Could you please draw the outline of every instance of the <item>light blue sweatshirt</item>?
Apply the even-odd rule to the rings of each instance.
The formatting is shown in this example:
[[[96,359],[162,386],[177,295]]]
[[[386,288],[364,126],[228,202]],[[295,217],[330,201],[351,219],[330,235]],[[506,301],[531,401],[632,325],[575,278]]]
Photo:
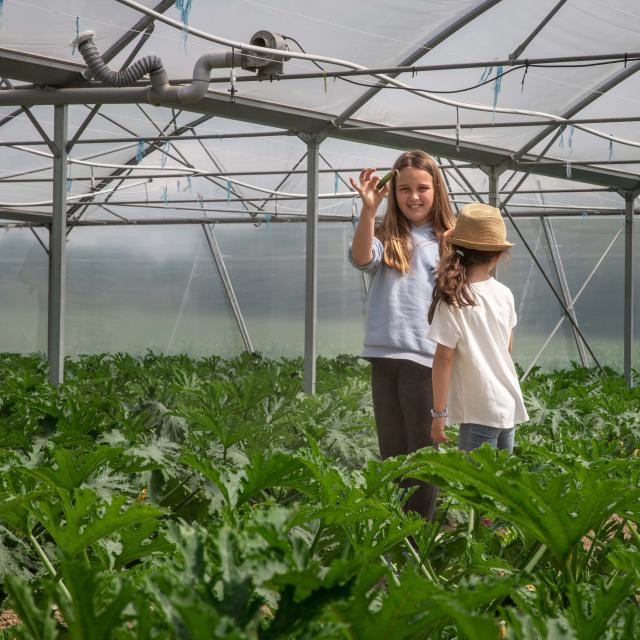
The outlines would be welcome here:
[[[439,255],[439,245],[431,224],[411,228],[414,249],[409,273],[404,274],[383,264],[383,245],[376,237],[373,241],[372,259],[368,264],[361,267],[354,265],[349,244],[349,259],[356,268],[373,275],[369,296],[365,338],[362,357],[386,357],[406,359],[431,367],[437,344],[426,337],[428,329],[427,315],[435,282],[435,271]]]

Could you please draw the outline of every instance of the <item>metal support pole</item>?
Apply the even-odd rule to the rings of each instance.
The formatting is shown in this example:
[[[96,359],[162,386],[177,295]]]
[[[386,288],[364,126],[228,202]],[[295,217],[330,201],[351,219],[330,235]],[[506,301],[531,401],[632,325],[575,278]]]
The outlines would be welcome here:
[[[318,178],[320,137],[316,134],[304,134],[300,136],[307,145],[307,215],[306,238],[306,281],[305,304],[305,340],[304,363],[304,391],[308,394],[314,394],[316,382],[317,330],[317,241],[318,219],[318,202],[319,182]]]
[[[488,201],[489,205],[498,208],[500,207],[500,194],[499,179],[501,172],[496,166],[489,166],[491,167],[483,168],[488,178]],[[493,275],[495,279],[498,279],[498,265],[497,262],[493,270]]]
[[[500,208],[500,199],[499,178],[501,171],[496,167],[492,166],[485,169],[489,181],[488,188],[488,200],[490,205],[497,208]]]
[[[632,368],[633,364],[633,343],[634,333],[633,310],[633,236],[634,202],[636,193],[624,193],[626,207],[625,220],[625,269],[624,292],[624,373],[625,381],[629,387],[633,386]]]
[[[202,227],[224,287],[243,341],[247,352],[253,353],[254,350],[250,336],[247,328],[225,264],[213,231],[213,225],[203,224]]]
[[[543,216],[540,216],[541,223],[543,228],[554,266],[560,285],[562,294],[566,307],[574,322],[571,326],[582,366],[588,367],[588,354],[576,330],[578,323],[573,302],[560,256],[557,243],[553,229],[549,220]]]
[[[52,223],[50,228],[48,328],[48,344],[49,380],[51,384],[58,385],[62,383],[64,378],[64,340],[66,260],[65,256],[66,238],[66,221],[67,137],[68,106],[54,106],[54,140],[55,150],[53,162],[53,208]]]

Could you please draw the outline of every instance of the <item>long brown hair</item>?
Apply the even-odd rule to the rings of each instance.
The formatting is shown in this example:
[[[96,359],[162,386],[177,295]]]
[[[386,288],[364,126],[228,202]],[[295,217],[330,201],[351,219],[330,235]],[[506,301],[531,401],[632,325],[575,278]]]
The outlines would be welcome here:
[[[376,237],[382,242],[384,249],[383,261],[386,265],[406,274],[409,270],[413,251],[411,240],[411,223],[401,214],[396,195],[397,173],[389,184],[389,193],[387,199],[387,210],[375,233]],[[454,218],[451,209],[444,179],[440,170],[434,159],[422,150],[412,150],[401,154],[394,163],[393,168],[399,171],[408,167],[424,170],[432,176],[434,195],[433,203],[430,214],[430,222],[439,241],[442,251],[444,243],[444,232],[454,227]]]
[[[482,251],[454,246],[450,245],[447,250],[441,253],[441,257],[436,273],[436,285],[433,290],[433,298],[428,313],[428,323],[432,322],[437,305],[442,301],[448,304],[460,307],[465,306],[474,306],[476,302],[468,277],[470,268],[474,266],[488,263],[497,256],[501,255],[505,251]]]

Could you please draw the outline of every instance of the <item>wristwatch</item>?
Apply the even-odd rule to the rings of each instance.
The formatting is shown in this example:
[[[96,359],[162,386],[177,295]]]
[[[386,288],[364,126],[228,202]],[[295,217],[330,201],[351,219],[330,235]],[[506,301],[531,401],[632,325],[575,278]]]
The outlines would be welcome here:
[[[432,418],[444,417],[448,417],[448,407],[445,406],[444,410],[442,411],[436,411],[436,410],[432,408],[430,412]]]

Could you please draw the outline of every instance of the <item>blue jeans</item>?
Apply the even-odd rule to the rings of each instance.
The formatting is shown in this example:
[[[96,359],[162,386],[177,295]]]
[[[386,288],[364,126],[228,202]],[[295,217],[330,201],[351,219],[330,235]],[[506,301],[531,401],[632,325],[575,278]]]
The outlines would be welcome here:
[[[459,429],[458,449],[469,452],[481,446],[482,444],[487,443],[492,447],[500,449],[505,449],[511,454],[514,444],[515,427],[509,428],[498,428],[470,423],[461,423]]]

